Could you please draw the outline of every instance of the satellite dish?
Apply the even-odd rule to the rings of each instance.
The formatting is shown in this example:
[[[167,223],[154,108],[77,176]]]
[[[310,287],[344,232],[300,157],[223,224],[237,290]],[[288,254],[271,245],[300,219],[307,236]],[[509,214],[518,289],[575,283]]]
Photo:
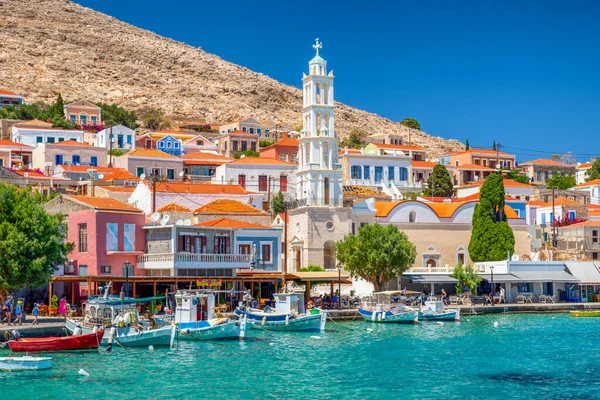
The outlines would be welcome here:
[[[519,256],[517,254],[513,254],[511,258],[512,261],[517,261],[519,260]]]
[[[183,226],[184,225],[184,221],[180,219],[176,221],[175,224],[175,225],[179,226]]]
[[[153,222],[157,222],[161,217],[160,213],[159,212],[155,212],[151,215],[151,219]]]
[[[104,179],[104,174],[99,174],[98,177],[100,180]]]
[[[182,171],[184,170],[180,171],[178,175],[181,177],[185,176],[184,175],[184,171]]]
[[[140,176],[140,180],[141,178],[142,180],[146,178],[146,174],[144,173],[143,172]]]
[[[163,219],[161,219],[160,225],[163,226],[165,226],[166,225],[168,221],[166,221]]]
[[[163,214],[161,221],[161,225],[164,221],[164,224],[168,223],[170,219],[170,216],[167,214]]]
[[[500,169],[501,168],[501,164],[499,163],[496,164],[496,169]]]
[[[191,226],[191,222],[193,222],[189,219],[185,219],[183,222],[184,225],[187,226]]]

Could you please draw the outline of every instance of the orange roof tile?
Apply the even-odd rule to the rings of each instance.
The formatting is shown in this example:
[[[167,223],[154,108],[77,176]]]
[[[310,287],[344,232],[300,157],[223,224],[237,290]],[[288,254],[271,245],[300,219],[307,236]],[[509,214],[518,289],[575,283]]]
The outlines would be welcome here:
[[[382,149],[395,149],[399,150],[420,151],[424,151],[424,148],[420,146],[408,145],[404,145],[384,144],[374,144],[375,147]]]
[[[184,206],[174,203],[169,203],[158,209],[156,211],[161,213],[164,212],[181,212],[190,213],[193,211],[192,210]]]
[[[13,92],[8,90],[0,89],[0,95],[12,95],[17,96],[17,94]]]
[[[213,220],[194,224],[194,226],[210,227],[216,228],[235,229],[272,229],[272,227],[235,220],[227,218],[220,218]]]
[[[586,221],[574,224],[569,225],[561,228],[580,227],[599,227],[600,225],[600,220],[592,220],[590,221]]]
[[[568,205],[575,206],[580,206],[584,204],[562,197],[559,197],[554,200],[554,206],[570,206]],[[552,199],[550,199],[543,207],[552,207]]]
[[[553,160],[545,159],[535,159],[537,160],[527,161],[529,162],[520,163],[520,166],[527,165],[550,165],[568,167],[573,166],[568,164],[567,164]]]
[[[588,217],[600,217],[600,210],[596,211],[588,211]]]
[[[592,162],[585,162],[587,163],[583,163],[577,166],[577,169],[589,169],[593,165]]]
[[[160,158],[179,159],[178,157],[171,155],[159,150],[154,149],[150,149],[138,148],[127,153],[119,157],[127,156],[134,157],[139,157]]]
[[[515,156],[512,154],[500,151],[485,149],[470,149],[463,152],[459,152],[456,154],[472,153],[489,154],[494,155],[499,154],[497,155],[510,156]]]
[[[104,181],[123,180],[135,181],[139,181],[141,179],[140,178],[132,174],[128,171],[125,169],[119,168],[118,171],[114,172],[115,173],[106,174],[103,178]]]
[[[183,159],[188,160],[190,159],[195,160],[199,159],[202,160],[214,160],[226,162],[233,161],[233,159],[221,155],[205,152],[200,151],[196,151],[196,152],[189,153],[182,156]]]
[[[46,143],[46,146],[60,146],[79,147],[96,147],[86,143],[82,142],[78,142],[74,140],[69,140],[65,141],[52,143]]]
[[[27,173],[29,177],[35,178],[33,177],[47,178],[51,178],[46,175],[45,174],[34,171],[14,170],[12,171],[16,173],[19,175],[24,176],[25,173]]]
[[[133,192],[135,189],[135,187],[127,186],[129,187],[123,186],[99,186],[95,187],[98,188],[106,190],[113,192]]]
[[[526,201],[526,205],[536,207],[545,207],[549,204],[541,200],[532,200],[527,202]]]
[[[66,171],[75,172],[86,172],[90,169],[94,169],[99,173],[114,173],[122,169],[120,168],[107,167],[99,166],[86,166],[78,165],[63,164],[59,165]]]
[[[228,184],[195,183],[188,183],[178,182],[174,183],[168,182],[159,182],[156,186],[156,191],[159,192],[184,193],[201,194],[217,194],[240,195],[245,195],[249,193],[240,185]]]
[[[599,211],[600,211],[600,204],[588,204],[588,210]]]
[[[436,164],[435,162],[425,161],[419,161],[413,160],[411,163],[413,168],[434,168]]]
[[[276,165],[295,166],[295,164],[290,163],[276,159],[256,157],[245,157],[238,159],[231,162],[228,164],[236,164],[263,165]]]
[[[427,206],[440,218],[451,218],[458,209],[464,205],[475,202],[477,201],[444,202],[422,202],[414,200],[402,200],[404,201],[388,202],[375,202],[376,214],[377,217],[387,217],[392,210],[401,203],[412,202],[422,204]],[[505,213],[509,219],[515,219],[519,218],[514,210],[509,206],[505,204]]]
[[[494,171],[494,169],[480,165],[474,164],[464,164],[454,167],[455,168],[459,170],[477,170],[490,171]]]
[[[596,186],[600,186],[600,179],[596,179],[574,186],[577,187],[583,187]]]
[[[34,120],[30,120],[19,123],[14,126],[19,127],[31,127],[48,128],[52,128],[52,123],[45,122],[37,119],[32,119]],[[60,128],[55,128],[58,129],[62,129]]]
[[[65,195],[66,198],[71,199],[76,202],[93,208],[96,210],[119,211],[125,211],[139,213],[143,213],[143,211],[132,206],[128,204],[115,199],[109,198],[92,197],[86,196]]]
[[[243,214],[264,215],[268,214],[264,211],[256,208],[251,205],[232,199],[218,199],[204,205],[195,210],[194,213],[228,214]]]
[[[284,138],[266,147],[260,149],[260,151],[268,149],[275,147],[296,147],[296,149],[299,145],[299,141],[295,138]]]
[[[20,147],[25,148],[22,150],[26,150],[26,148],[31,149],[33,149],[33,147],[25,144],[19,143],[14,142],[10,140],[0,140],[0,147]]]

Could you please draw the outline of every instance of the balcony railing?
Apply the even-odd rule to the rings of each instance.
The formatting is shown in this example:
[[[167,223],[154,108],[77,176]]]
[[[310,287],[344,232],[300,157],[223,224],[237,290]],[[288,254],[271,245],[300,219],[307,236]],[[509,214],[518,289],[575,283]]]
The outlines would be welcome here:
[[[448,266],[430,267],[424,266],[426,267],[412,267],[407,270],[407,272],[412,273],[452,273],[453,271],[453,267]]]
[[[160,254],[146,254],[138,257],[138,263],[174,263],[178,262],[193,263],[221,263],[219,264],[228,263],[250,263],[250,255],[244,254],[214,254],[192,253],[162,253]]]

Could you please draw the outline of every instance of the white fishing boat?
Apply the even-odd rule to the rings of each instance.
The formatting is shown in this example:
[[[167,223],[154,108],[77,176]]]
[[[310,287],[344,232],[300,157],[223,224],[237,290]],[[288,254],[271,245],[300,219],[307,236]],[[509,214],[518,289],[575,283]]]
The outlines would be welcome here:
[[[100,329],[104,329],[106,333],[101,343],[111,345],[115,342],[123,347],[154,346],[173,346],[176,332],[176,326],[170,323],[160,324],[152,317],[146,318],[140,317],[136,307],[136,303],[160,300],[164,297],[141,298],[137,299],[131,298],[125,298],[109,295],[110,283],[102,297],[90,297],[83,305],[82,318],[67,318],[65,326],[73,335],[93,333]]]
[[[175,313],[175,319],[180,339],[195,340],[207,340],[244,339],[246,330],[246,318],[244,317],[239,320],[232,320],[228,318],[223,318],[217,315],[215,304],[215,295],[217,291],[199,290],[180,290],[175,295],[176,308]]]
[[[419,312],[419,320],[442,321],[460,321],[460,309],[451,309],[445,308],[443,301],[426,301],[424,305]]]
[[[385,323],[397,323],[418,324],[419,318],[419,314],[418,310],[400,303],[393,303],[391,297],[402,292],[386,291],[388,292],[377,292],[370,296],[363,298],[358,309],[359,314],[368,322]]]
[[[325,310],[313,309],[307,314],[304,304],[304,293],[280,293],[274,295],[276,303],[275,310],[267,307],[263,310],[242,306],[236,308],[235,313],[241,316],[246,315],[250,323],[267,330],[280,331],[321,331],[325,330],[327,314]]]
[[[42,357],[22,356],[17,357],[0,357],[0,371],[15,371],[38,370],[42,370],[51,368],[53,359],[50,357]]]

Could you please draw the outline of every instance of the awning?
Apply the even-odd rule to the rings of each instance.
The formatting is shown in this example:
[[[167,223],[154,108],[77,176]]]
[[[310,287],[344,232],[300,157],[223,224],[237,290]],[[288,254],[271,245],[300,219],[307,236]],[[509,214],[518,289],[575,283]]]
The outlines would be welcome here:
[[[558,271],[512,271],[511,274],[518,277],[518,281],[523,282],[552,282],[556,281],[561,282],[578,282],[579,280],[569,273],[563,270]]]
[[[352,282],[349,275],[346,273],[341,273],[340,275],[338,271],[323,271],[321,272],[295,272],[286,274],[286,279],[293,280],[307,281],[318,282],[329,281],[338,282],[339,279],[341,279],[341,283],[351,284]]]
[[[566,265],[570,273],[576,278],[583,284],[600,284],[600,272],[597,264],[590,262],[566,262]]]
[[[446,275],[425,275],[407,274],[403,274],[402,277],[410,280],[414,283],[432,284],[454,284],[458,282],[458,280],[450,276]]]
[[[510,274],[493,274],[493,280],[495,283],[514,282],[519,281],[519,278],[514,275]],[[481,277],[489,282],[493,281],[492,280],[492,275],[490,274],[482,274]]]

